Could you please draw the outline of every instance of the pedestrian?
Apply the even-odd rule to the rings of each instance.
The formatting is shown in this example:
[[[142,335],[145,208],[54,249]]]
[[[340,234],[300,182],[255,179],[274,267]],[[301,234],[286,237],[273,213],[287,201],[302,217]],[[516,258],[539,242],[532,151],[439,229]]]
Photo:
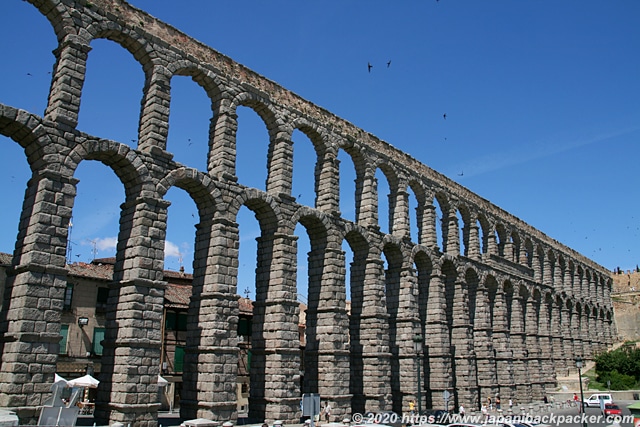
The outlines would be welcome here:
[[[325,407],[325,416],[326,422],[330,422],[331,409],[330,402],[327,402],[326,406]]]
[[[548,404],[548,398],[545,394],[543,397],[543,400],[544,404]]]
[[[513,405],[513,401],[511,397],[508,402],[509,408],[511,410]]]
[[[460,404],[459,409],[459,415],[462,417],[466,416],[465,415],[465,409],[463,405],[464,404]]]
[[[409,403],[409,410],[411,415],[415,415],[415,402],[414,400],[410,400]]]
[[[496,396],[496,409],[499,410],[501,409],[501,401],[499,396]]]
[[[492,400],[490,396],[488,396],[487,399],[487,405],[489,410],[492,410],[493,408],[492,404]]]

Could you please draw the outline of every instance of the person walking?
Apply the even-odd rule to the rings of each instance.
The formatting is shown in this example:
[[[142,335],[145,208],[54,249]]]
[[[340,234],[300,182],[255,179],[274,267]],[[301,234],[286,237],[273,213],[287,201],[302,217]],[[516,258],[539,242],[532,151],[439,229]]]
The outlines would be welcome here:
[[[327,401],[327,403],[325,407],[325,418],[326,422],[330,422],[331,408],[330,402]]]

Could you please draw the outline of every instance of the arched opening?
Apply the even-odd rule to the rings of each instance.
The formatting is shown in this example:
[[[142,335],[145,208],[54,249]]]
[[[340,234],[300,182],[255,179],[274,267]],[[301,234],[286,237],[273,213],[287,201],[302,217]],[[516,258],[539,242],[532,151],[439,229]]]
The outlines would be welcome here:
[[[238,178],[238,183],[244,186],[259,189],[265,191],[268,173],[268,156],[270,140],[268,131],[265,123],[261,117],[251,108],[239,105],[236,111],[237,115],[236,150],[236,175]]]
[[[140,93],[141,98],[145,79],[141,64],[136,61],[129,51],[117,43],[107,39],[96,39],[91,42],[92,48],[88,55],[85,81],[82,90],[82,99],[78,119],[78,129],[100,138],[111,139],[128,145],[137,149],[138,141],[138,132],[140,113],[140,102],[123,102],[123,100],[131,100],[131,94]]]
[[[174,75],[171,80],[171,100],[169,114],[169,130],[167,140],[167,150],[174,154],[173,160],[184,165],[206,173],[207,168],[209,145],[209,129],[212,117],[211,101],[204,89],[189,76]]]
[[[339,184],[340,182],[339,206],[342,218],[356,223],[356,190],[357,192],[356,183],[357,175],[355,165],[352,157],[343,149],[339,149],[337,158],[339,162]]]
[[[293,145],[293,167],[292,190],[292,195],[299,204],[316,208],[317,188],[318,176],[319,172],[318,165],[318,157],[314,145],[307,135],[296,129],[293,133],[292,137]]]
[[[378,205],[378,224],[382,233],[389,234],[393,231],[393,210],[396,204],[392,197],[396,196],[391,193],[389,181],[385,173],[380,168],[376,168],[375,179],[377,183]]]

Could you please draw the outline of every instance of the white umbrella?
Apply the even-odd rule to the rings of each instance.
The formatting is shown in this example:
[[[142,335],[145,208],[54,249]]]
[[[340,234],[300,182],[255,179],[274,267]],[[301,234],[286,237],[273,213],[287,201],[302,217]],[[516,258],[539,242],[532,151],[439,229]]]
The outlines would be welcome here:
[[[60,376],[56,373],[54,375],[54,384],[60,383],[64,383],[65,385],[69,382],[67,380]]]
[[[67,384],[72,387],[82,387],[97,388],[99,383],[99,381],[91,376],[92,375],[85,375],[85,376],[71,380],[68,381]]]
[[[158,379],[157,382],[158,386],[166,386],[169,382],[169,381],[165,379],[160,375],[158,375]]]

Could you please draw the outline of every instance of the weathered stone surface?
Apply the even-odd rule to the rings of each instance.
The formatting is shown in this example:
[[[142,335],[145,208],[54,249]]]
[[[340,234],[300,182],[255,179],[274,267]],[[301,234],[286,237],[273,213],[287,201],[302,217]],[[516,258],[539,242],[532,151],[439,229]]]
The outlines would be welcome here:
[[[453,404],[474,408],[489,395],[537,399],[555,383],[555,374],[571,369],[576,353],[588,358],[617,339],[611,300],[612,278],[607,270],[378,139],[120,0],[73,0],[28,0],[49,16],[59,43],[45,118],[0,104],[0,132],[24,145],[33,173],[26,192],[4,310],[2,366],[0,372],[0,406],[16,408],[23,417],[31,416],[47,395],[46,380],[55,369],[66,277],[65,262],[69,223],[76,190],[75,168],[85,159],[100,159],[120,176],[128,198],[122,204],[120,237],[109,305],[96,416],[102,423],[120,422],[140,427],[157,424],[157,392],[164,285],[162,272],[168,203],[162,198],[171,187],[187,188],[200,211],[195,247],[193,297],[190,304],[181,407],[183,418],[235,419],[239,351],[237,345],[238,302],[237,281],[239,240],[236,216],[242,204],[252,210],[260,223],[252,344],[250,416],[266,420],[298,421],[300,392],[318,392],[333,405],[336,420],[349,413],[383,409],[401,412],[417,394],[414,374],[420,366],[422,407],[444,407],[442,391],[452,391]],[[110,38],[129,48],[147,73],[137,148],[75,130],[92,37],[107,30]],[[208,170],[204,173],[175,162],[166,148],[172,75],[190,75],[211,95],[214,112],[211,124]],[[258,110],[270,131],[270,165],[265,189],[245,188],[235,175],[236,108],[241,105]],[[301,206],[292,195],[293,129],[299,129],[313,140],[318,158],[310,168],[316,176],[316,206]],[[308,255],[309,297],[305,328],[306,353],[301,373],[299,307],[296,299],[297,245],[296,224],[303,223],[313,244]],[[340,217],[338,152],[347,149],[358,171],[355,224]],[[375,164],[396,175],[390,187],[390,218],[378,218]],[[410,241],[409,183],[421,194],[415,219],[420,241]],[[348,278],[342,243],[346,240],[354,254]],[[424,353],[416,359],[413,336],[424,337]],[[390,234],[380,234],[379,220],[391,223]],[[436,203],[443,214],[438,223]]]

